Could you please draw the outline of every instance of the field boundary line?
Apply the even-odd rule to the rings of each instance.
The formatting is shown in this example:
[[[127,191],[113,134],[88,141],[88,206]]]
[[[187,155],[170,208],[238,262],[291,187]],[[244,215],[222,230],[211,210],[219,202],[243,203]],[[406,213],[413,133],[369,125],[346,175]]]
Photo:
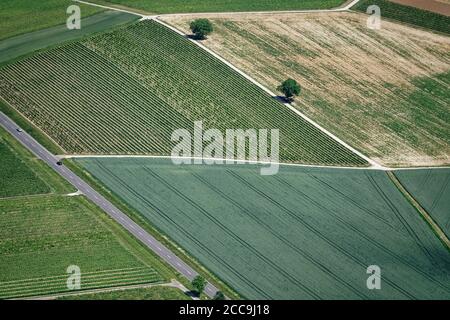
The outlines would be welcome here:
[[[450,166],[410,167],[399,168],[385,167],[361,167],[335,166],[319,165],[295,163],[277,162],[249,160],[243,159],[241,160],[229,158],[187,157],[176,156],[140,155],[108,155],[94,154],[90,155],[68,154],[66,155],[57,155],[57,158],[61,159],[92,158],[140,158],[163,159],[181,159],[185,160],[189,159],[194,160],[213,160],[225,162],[232,162],[239,164],[243,164],[247,163],[249,164],[274,165],[299,167],[312,168],[335,169],[358,170],[367,170],[390,171],[413,170],[440,169],[450,169]]]
[[[288,103],[280,103],[285,106],[308,122],[315,127],[351,151],[369,163],[373,167],[380,169],[386,168],[376,162],[360,152],[324,128],[301,112],[290,104]],[[278,96],[276,94],[262,84],[257,81],[250,76],[216,53],[199,42],[193,39],[187,39],[212,55],[217,59],[224,63],[233,70],[245,78],[250,81],[268,94],[273,98]],[[167,23],[158,19],[158,17],[145,17],[141,20],[151,19],[159,23],[180,35],[186,37],[187,35],[181,31]]]
[[[398,189],[407,199],[412,205],[421,215],[433,230],[434,232],[439,238],[444,245],[450,250],[450,241],[440,227],[433,219],[429,214],[411,194],[407,190],[402,184],[399,179],[395,176],[394,172],[387,172],[387,174],[391,180]]]

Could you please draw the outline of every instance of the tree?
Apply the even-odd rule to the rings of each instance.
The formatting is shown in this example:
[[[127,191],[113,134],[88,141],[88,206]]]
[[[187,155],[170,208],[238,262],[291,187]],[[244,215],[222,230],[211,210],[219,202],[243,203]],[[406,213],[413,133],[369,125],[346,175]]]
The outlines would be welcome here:
[[[191,283],[195,290],[198,294],[200,296],[206,286],[206,281],[202,276],[198,275],[192,281],[192,283]]]
[[[226,300],[225,296],[221,291],[217,291],[214,297],[213,296],[213,300]]]
[[[211,23],[208,19],[200,18],[202,19],[197,19],[192,21],[190,24],[190,28],[194,35],[196,39],[202,40],[206,38],[206,36],[212,32],[213,32],[213,27]]]
[[[279,86],[277,88],[278,91],[282,92],[289,101],[292,101],[294,96],[298,96],[300,94],[301,90],[300,86],[299,85],[295,80],[291,79],[287,79]]]

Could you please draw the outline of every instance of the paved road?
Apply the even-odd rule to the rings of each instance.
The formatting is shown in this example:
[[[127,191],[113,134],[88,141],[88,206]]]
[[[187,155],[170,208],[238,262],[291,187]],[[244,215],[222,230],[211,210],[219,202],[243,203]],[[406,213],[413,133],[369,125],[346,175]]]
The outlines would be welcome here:
[[[127,216],[85,182],[73,173],[73,172],[63,165],[57,165],[58,159],[24,131],[20,132],[16,131],[19,127],[10,119],[0,111],[0,125],[4,128],[28,149],[40,159],[47,163],[50,167],[58,173],[110,216],[138,239],[145,245],[180,273],[191,281],[198,273],[184,262],[166,247]],[[213,297],[218,289],[209,283],[204,291],[209,297]]]

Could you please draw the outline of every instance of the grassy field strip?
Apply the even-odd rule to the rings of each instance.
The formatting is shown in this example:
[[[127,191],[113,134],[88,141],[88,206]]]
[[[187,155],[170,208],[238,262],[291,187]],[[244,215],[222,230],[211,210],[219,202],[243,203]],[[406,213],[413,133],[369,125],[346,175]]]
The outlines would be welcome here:
[[[59,44],[64,42],[76,40],[94,33],[104,31],[112,27],[131,22],[137,18],[133,15],[125,14],[112,11],[106,11],[81,19],[82,28],[79,30],[68,30],[66,26],[62,25],[28,33],[10,38],[0,41],[0,65],[6,62],[11,63],[11,60],[15,60],[20,57],[31,53],[35,51]]]
[[[0,285],[3,287],[3,286],[7,286],[10,284],[15,284],[25,282],[44,281],[48,282],[49,281],[54,281],[55,279],[58,281],[62,279],[67,279],[67,274],[63,274],[65,275],[59,275],[44,277],[37,278],[23,279],[7,281],[2,281]],[[83,273],[84,276],[96,275],[99,274],[108,273],[112,274],[113,273],[128,272],[132,271],[146,269],[141,267],[139,268],[127,268],[117,269],[105,270],[89,272]]]
[[[420,216],[391,182],[384,172],[372,171],[282,167],[276,176],[260,177],[256,165],[175,166],[167,159],[82,158],[76,160],[145,218],[246,298],[283,299],[318,299],[333,298],[356,299],[426,299],[450,296],[448,263],[450,256]],[[366,267],[371,264],[379,264],[383,271],[383,290],[375,292],[365,288]]]
[[[80,0],[72,0],[72,1],[80,3],[87,5],[101,8],[116,11],[121,12],[138,16],[142,17],[145,16],[137,12],[123,9],[118,8],[94,3]]]
[[[43,1],[17,0],[2,0],[0,3],[0,40],[10,38],[22,34],[30,33],[39,30],[59,25],[65,25],[68,17],[66,11],[69,6],[75,4],[69,0],[47,0]],[[86,5],[80,4],[82,18],[86,18],[102,11],[101,9]]]
[[[0,136],[0,156],[1,160],[0,165],[0,198],[9,198],[26,195],[48,194],[52,190],[36,174],[19,156]]]
[[[421,205],[417,202],[405,188],[401,183],[399,179],[397,178],[393,172],[388,172],[388,175],[393,182],[398,188],[412,204],[427,222],[443,243],[450,251],[450,241],[444,232],[436,222],[432,218]]]
[[[161,282],[161,279],[157,276],[143,273],[135,276],[126,276],[96,281],[84,281],[82,284],[82,290],[86,290],[98,288],[107,288],[119,286],[140,284],[157,283]],[[65,279],[56,284],[44,284],[40,285],[35,283],[33,287],[23,288],[15,288],[11,290],[2,290],[0,294],[0,299],[4,299],[51,294],[55,293],[70,292],[67,288],[66,281]]]
[[[206,12],[184,13],[172,13],[158,14],[144,17],[148,18],[152,18],[179,17],[188,17],[194,15],[199,17],[204,16],[206,17],[212,15],[223,16],[246,15],[251,14],[268,15],[288,13],[295,13],[299,14],[306,13],[323,13],[344,12],[350,10],[351,6],[355,5],[359,0],[353,0],[353,3],[343,6],[335,8],[327,9],[313,9],[299,10],[295,10],[263,11],[239,11],[217,12]]]
[[[259,10],[265,10],[263,12],[272,12],[272,10],[279,10],[274,12],[281,12],[285,11],[290,12],[300,12],[308,10],[314,11],[319,10],[327,11],[344,7],[349,8],[348,1],[344,0],[281,0],[273,1],[249,0],[245,1],[235,0],[215,3],[207,0],[184,0],[154,1],[150,2],[146,1],[135,1],[131,3],[129,1],[117,0],[110,1],[106,0],[95,0],[91,2],[74,0],[81,3],[95,5],[104,8],[116,8],[119,10],[135,9],[147,14],[159,15],[191,13],[197,12],[202,13],[212,12],[219,13],[259,12]],[[359,0],[353,0],[356,4]]]
[[[82,278],[83,284],[83,288],[86,284],[89,286],[97,283],[101,283],[119,281],[133,278],[134,279],[142,279],[144,282],[147,276],[157,279],[159,279],[159,275],[154,271],[152,271],[147,268],[140,270],[135,270],[128,272],[113,272],[110,274],[101,274],[83,275]],[[59,279],[46,280],[42,281],[42,285],[36,285],[36,282],[42,279],[31,279],[29,283],[10,283],[6,285],[1,284],[0,289],[2,292],[15,291],[30,290],[34,290],[36,286],[41,287],[52,287],[57,286],[62,284],[65,285],[68,275],[59,276]]]
[[[153,284],[144,284],[110,288],[87,290],[82,292],[78,292],[67,294],[62,294],[44,297],[40,297],[39,300],[51,300],[55,299],[66,300],[143,300],[191,300],[192,298],[186,294],[188,291],[182,284],[175,280],[173,280],[169,283]]]
[[[403,170],[393,171],[396,177],[404,188],[420,205],[432,218],[447,236],[447,240],[450,236],[450,217],[449,213],[450,199],[450,168],[445,168],[434,170],[429,169],[417,170]]]

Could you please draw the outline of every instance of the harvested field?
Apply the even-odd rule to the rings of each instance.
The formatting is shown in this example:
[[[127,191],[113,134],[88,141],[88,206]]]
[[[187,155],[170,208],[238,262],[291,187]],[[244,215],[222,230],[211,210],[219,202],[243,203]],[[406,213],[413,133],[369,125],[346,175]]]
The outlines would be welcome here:
[[[369,170],[315,169],[284,166],[273,176],[261,176],[257,165],[194,165],[174,166],[170,160],[135,158],[84,158],[75,160],[151,223],[247,299],[450,299],[450,253],[440,242],[420,216],[391,182],[384,172]],[[374,263],[382,269],[382,290],[368,290],[366,268]]]
[[[216,128],[224,133],[226,129],[280,129],[280,157],[282,161],[332,165],[365,166],[367,162],[268,95],[261,89],[217,59],[182,36],[153,21],[144,21],[118,30],[44,52],[0,69],[0,94],[7,102],[50,136],[69,153],[138,154],[169,155],[175,143],[171,141],[171,134],[176,129],[182,128],[192,131],[194,121],[202,120],[205,129]]]
[[[395,174],[408,191],[430,215],[450,239],[450,168],[448,169],[411,170],[404,170],[396,171]]]
[[[281,81],[289,77],[296,79],[304,89],[297,101],[297,108],[342,139],[377,161],[389,166],[417,166],[450,164],[450,38],[397,24],[383,20],[381,30],[376,31],[366,28],[366,16],[358,13],[348,13],[314,14],[235,15],[224,17],[210,15],[216,31],[203,43],[274,91]],[[188,23],[194,16],[176,16],[163,19],[187,33]]]

